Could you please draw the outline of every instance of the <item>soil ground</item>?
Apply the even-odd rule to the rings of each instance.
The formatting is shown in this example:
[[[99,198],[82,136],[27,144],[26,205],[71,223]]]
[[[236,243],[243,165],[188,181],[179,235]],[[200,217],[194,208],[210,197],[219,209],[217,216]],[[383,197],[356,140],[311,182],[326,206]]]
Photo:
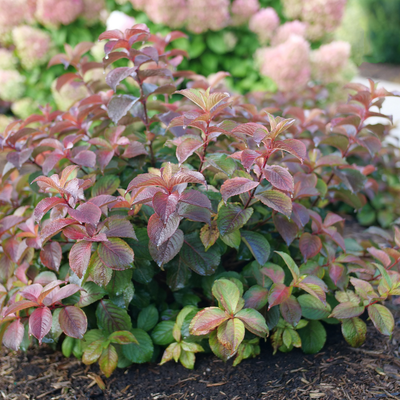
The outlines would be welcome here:
[[[390,339],[381,335],[370,325],[366,342],[360,349],[351,349],[342,338],[339,325],[328,327],[328,341],[322,352],[316,355],[304,355],[299,349],[287,354],[278,352],[274,357],[269,343],[262,346],[261,356],[244,361],[235,368],[231,362],[224,363],[212,355],[198,354],[195,367],[192,371],[172,362],[162,366],[155,364],[135,365],[125,370],[118,370],[108,379],[101,377],[97,366],[86,366],[76,359],[65,359],[60,352],[54,352],[46,346],[19,354],[3,352],[0,369],[0,398],[17,400],[30,399],[74,399],[78,400],[91,399],[116,399],[120,400],[137,399],[228,399],[232,400],[251,399],[343,399],[347,400],[376,399],[400,399],[400,360],[399,356],[400,328],[396,328],[395,335]],[[107,387],[103,392],[99,387],[95,379],[101,379]]]

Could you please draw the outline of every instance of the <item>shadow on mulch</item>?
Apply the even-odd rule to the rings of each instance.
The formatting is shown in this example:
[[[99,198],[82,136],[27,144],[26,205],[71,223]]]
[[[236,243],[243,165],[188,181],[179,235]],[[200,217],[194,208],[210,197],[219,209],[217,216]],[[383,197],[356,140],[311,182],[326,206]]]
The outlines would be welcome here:
[[[400,361],[398,350],[400,339],[400,329],[397,329],[392,339],[382,336],[371,325],[365,345],[358,349],[351,349],[342,338],[339,326],[328,326],[328,340],[323,352],[316,355],[304,355],[301,351],[295,350],[288,354],[280,353],[273,356],[270,344],[263,345],[261,355],[253,359],[243,361],[238,367],[233,367],[231,361],[225,364],[211,355],[199,354],[197,358],[195,369],[191,371],[171,362],[161,367],[155,364],[135,365],[125,370],[118,370],[108,379],[103,378],[107,389],[102,392],[94,380],[99,377],[99,369],[95,366],[88,367],[75,359],[64,359],[60,352],[53,352],[47,347],[31,349],[25,354],[3,353],[0,370],[0,393],[4,399],[79,399],[118,399],[122,400],[135,399],[228,399],[232,400],[249,399],[357,399],[400,399]]]

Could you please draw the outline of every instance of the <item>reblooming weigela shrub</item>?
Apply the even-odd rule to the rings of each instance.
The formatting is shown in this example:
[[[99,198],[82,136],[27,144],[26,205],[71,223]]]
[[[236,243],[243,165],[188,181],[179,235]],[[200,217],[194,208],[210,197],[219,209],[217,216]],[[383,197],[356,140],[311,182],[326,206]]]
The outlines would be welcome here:
[[[219,90],[225,72],[208,79],[188,71],[175,71],[186,53],[169,45],[183,34],[174,31],[163,37],[150,34],[146,25],[140,24],[124,31],[114,30],[103,33],[99,38],[106,41],[104,63],[90,62],[84,55],[94,44],[84,42],[52,58],[50,65],[61,64],[71,69],[57,80],[57,91],[67,83],[85,87],[90,94],[65,113],[44,107],[41,114],[11,123],[1,136],[0,232],[2,249],[0,257],[1,334],[3,343],[13,350],[26,349],[33,337],[48,344],[61,340],[65,356],[72,353],[88,364],[98,361],[106,377],[116,368],[156,359],[160,347],[165,349],[161,363],[174,359],[193,369],[195,354],[209,348],[223,360],[236,356],[234,364],[259,353],[259,338],[270,338],[275,352],[300,347],[307,353],[319,352],[326,340],[324,323],[341,324],[343,335],[350,345],[359,346],[364,342],[367,328],[362,316],[367,314],[381,334],[391,335],[395,324],[391,312],[382,304],[390,295],[400,295],[399,259],[400,231],[396,226],[393,235],[376,227],[373,232],[383,237],[380,245],[343,238],[344,214],[335,212],[341,204],[355,210],[364,206],[378,186],[373,176],[386,130],[365,121],[371,116],[378,116],[384,97],[394,95],[374,85],[348,84],[351,94],[347,104],[329,105],[326,110],[312,108],[317,92],[290,99],[281,93],[272,98],[249,95],[245,98]],[[89,71],[116,65],[106,74],[107,87],[90,77]],[[302,109],[301,104],[311,104],[311,109]]]

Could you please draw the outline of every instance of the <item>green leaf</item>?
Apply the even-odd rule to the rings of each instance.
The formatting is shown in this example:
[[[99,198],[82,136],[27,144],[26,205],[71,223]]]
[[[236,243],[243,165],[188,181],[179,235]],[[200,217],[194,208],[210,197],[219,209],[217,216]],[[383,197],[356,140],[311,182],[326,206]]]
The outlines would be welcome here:
[[[345,339],[350,346],[355,347],[359,347],[365,342],[367,330],[367,327],[364,321],[359,318],[355,317],[354,318],[346,319],[342,321],[342,333]]]
[[[229,350],[220,343],[218,339],[217,330],[214,331],[210,333],[209,344],[212,351],[216,356],[225,361],[227,361],[227,360],[231,354],[231,351]]]
[[[334,308],[330,316],[329,317],[331,318],[344,319],[356,317],[360,316],[364,311],[365,307],[352,303],[354,302],[348,301],[350,302],[345,302],[341,303]]]
[[[219,209],[217,221],[218,228],[221,235],[225,235],[230,233],[244,226],[250,218],[253,213],[253,208],[243,209],[241,206],[233,204],[227,204],[229,205],[224,205]]]
[[[206,252],[199,238],[198,233],[195,233],[185,236],[184,243],[179,254],[180,260],[196,273],[200,275],[205,276],[213,274],[218,266],[219,266],[221,257],[218,246],[213,246]]]
[[[278,254],[283,258],[283,259],[290,270],[292,274],[294,279],[297,280],[300,276],[300,272],[298,267],[292,258],[287,254],[283,252],[277,251],[274,252]]]
[[[290,197],[283,193],[277,190],[267,190],[255,195],[255,198],[261,201],[261,202],[274,210],[283,214],[290,218],[292,211],[292,201]]]
[[[132,276],[135,281],[139,283],[146,284],[147,284],[151,282],[156,271],[152,264],[149,260],[141,259],[136,259],[135,262],[135,267],[133,270],[133,274]]]
[[[156,325],[151,334],[152,339],[155,344],[164,346],[168,345],[174,341],[173,333],[173,329],[175,324],[175,322],[170,320],[168,321],[163,321]]]
[[[392,314],[385,306],[378,304],[374,304],[368,307],[368,314],[372,321],[374,325],[382,334],[390,336],[393,332],[394,328],[394,319]]]
[[[298,330],[298,333],[300,336],[302,344],[302,350],[307,354],[314,354],[320,351],[323,347],[325,343],[326,339],[326,331],[322,324],[318,321],[311,321],[303,328]]]
[[[209,164],[215,168],[216,168],[225,173],[229,177],[233,174],[236,169],[236,165],[235,161],[231,158],[228,158],[228,155],[221,153],[213,153],[215,154],[211,154],[207,155],[206,160]]]
[[[108,340],[112,343],[123,345],[131,343],[135,343],[139,344],[138,342],[132,333],[128,331],[117,331],[112,333],[112,334],[108,336]]]
[[[179,360],[184,367],[188,369],[194,369],[195,358],[195,354],[192,352],[181,349],[180,357]]]
[[[189,329],[190,335],[205,335],[216,328],[230,317],[226,313],[226,312],[217,307],[209,307],[202,310],[195,315],[190,323]]]
[[[112,296],[118,296],[124,293],[125,290],[131,282],[133,270],[125,270],[123,271],[113,271],[113,275],[111,280],[107,286],[105,288],[108,294]]]
[[[99,195],[113,195],[120,185],[120,181],[118,177],[114,175],[104,175],[99,178],[96,182],[92,189],[92,197],[95,197]]]
[[[212,289],[213,296],[217,299],[220,306],[224,308],[232,316],[236,311],[239,301],[241,297],[240,295],[240,291],[236,284],[229,280],[225,279],[219,279],[214,282]]]
[[[312,320],[318,320],[329,317],[331,310],[331,308],[329,304],[324,305],[320,300],[309,294],[303,294],[297,298],[301,308],[302,314],[305,318]]]
[[[218,327],[217,332],[218,341],[226,348],[230,350],[230,354],[234,354],[237,350],[241,342],[243,341],[245,333],[245,327],[243,322],[238,318],[234,318],[228,320],[224,322]]]
[[[102,331],[98,329],[93,329],[86,332],[82,341],[82,349],[84,352],[86,348],[93,342],[97,340],[102,339],[102,341],[105,341],[106,339],[104,336]]]
[[[148,235],[147,230],[146,228],[135,228],[135,232],[138,240],[128,239],[126,240],[134,252],[136,260],[137,259],[153,260],[149,252],[149,239]]]
[[[108,379],[116,368],[118,361],[118,355],[114,346],[110,345],[105,349],[104,349],[100,357],[99,361],[99,365],[101,370]]]
[[[241,230],[241,235],[244,242],[247,246],[256,260],[260,265],[264,265],[267,262],[270,255],[270,245],[266,238],[262,234],[250,231],[245,231]]]
[[[355,169],[346,168],[342,169],[336,169],[335,167],[334,171],[337,176],[341,179],[343,183],[352,193],[357,192],[364,189],[367,178],[359,171]]]
[[[113,303],[109,300],[101,300],[97,307],[96,314],[97,324],[99,328],[103,330],[109,335],[114,332],[124,330],[130,330],[132,327],[131,319],[126,310],[120,308]]]
[[[236,249],[237,250],[238,250],[242,239],[241,234],[239,229],[236,230],[232,232],[224,235],[222,235],[220,236],[221,240],[228,246]]]
[[[259,312],[251,308],[241,309],[235,316],[235,319],[238,318],[243,322],[247,330],[258,336],[263,337],[269,334],[269,330],[266,324],[265,319]]]
[[[154,350],[153,342],[150,336],[144,331],[140,329],[132,329],[131,331],[139,344],[131,343],[123,346],[122,351],[125,357],[132,362],[139,364],[149,362],[152,358]]]
[[[84,280],[86,280],[87,276],[92,278],[95,283],[100,286],[105,286],[111,281],[113,271],[104,264],[99,256],[96,250],[92,255],[85,275]]]
[[[157,323],[159,319],[159,314],[157,308],[153,305],[151,305],[141,310],[138,316],[137,325],[138,328],[143,330],[146,331],[150,331]]]
[[[100,357],[103,351],[103,346],[104,340],[102,339],[98,339],[100,340],[96,340],[89,345],[85,350],[83,354],[82,361],[85,365],[89,365],[95,363]]]
[[[83,287],[83,289],[85,289],[80,292],[80,299],[78,303],[76,303],[76,306],[82,308],[87,306],[103,298],[106,293],[105,289],[97,285],[93,282],[87,282]]]

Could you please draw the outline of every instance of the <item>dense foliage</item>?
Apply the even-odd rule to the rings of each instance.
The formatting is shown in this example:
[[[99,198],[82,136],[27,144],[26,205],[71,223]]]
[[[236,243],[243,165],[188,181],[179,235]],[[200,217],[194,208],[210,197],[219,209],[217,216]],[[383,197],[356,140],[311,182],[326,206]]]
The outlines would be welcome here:
[[[350,56],[350,47],[348,43],[334,40],[333,32],[339,25],[344,12],[345,0],[314,0],[310,1],[252,0],[196,0],[152,1],[124,0],[0,0],[0,115],[0,131],[10,122],[13,115],[19,118],[24,118],[38,111],[38,106],[49,103],[65,112],[74,102],[87,96],[87,90],[83,87],[78,90],[68,83],[59,92],[55,88],[53,82],[62,72],[61,66],[49,69],[45,68],[51,56],[63,50],[64,43],[75,46],[82,41],[96,41],[106,24],[108,29],[119,28],[123,30],[136,23],[146,23],[152,31],[167,34],[171,27],[185,30],[189,37],[180,39],[171,45],[187,50],[189,58],[182,61],[178,68],[184,70],[188,69],[205,76],[221,70],[229,71],[231,75],[227,80],[228,85],[241,93],[258,90],[286,90],[294,86],[300,89],[309,82],[328,84],[331,91],[353,72]],[[88,55],[91,61],[101,61],[103,48],[100,44],[93,47]],[[88,73],[104,81],[101,70],[92,70]],[[214,12],[209,13],[210,4]],[[294,35],[296,40],[288,40]],[[266,62],[273,59],[274,63]]]
[[[175,70],[187,53],[170,45],[184,35],[176,30],[164,36],[152,35],[146,25],[140,23],[125,31],[111,30],[99,35],[106,47],[102,65],[89,61],[85,55],[94,45],[85,41],[53,57],[49,64],[74,68],[57,79],[58,90],[68,83],[88,89],[89,95],[64,112],[44,107],[41,113],[11,123],[0,137],[1,182],[0,186],[1,216],[0,295],[1,307],[0,334],[4,345],[12,349],[25,349],[34,340],[49,343],[61,342],[65,356],[73,354],[87,364],[98,362],[107,378],[115,368],[155,360],[168,361],[173,359],[192,369],[197,351],[211,351],[224,360],[236,356],[234,364],[259,353],[259,338],[270,338],[275,352],[301,347],[306,354],[321,351],[326,339],[325,324],[341,324],[344,337],[351,346],[360,346],[366,338],[366,315],[383,335],[392,335],[394,318],[383,302],[392,295],[399,295],[400,230],[395,226],[393,234],[374,227],[373,232],[382,238],[380,244],[343,238],[346,212],[361,208],[377,192],[376,165],[384,164],[384,154],[391,150],[380,145],[389,131],[367,122],[368,117],[377,115],[385,97],[397,95],[371,85],[349,84],[349,102],[329,105],[325,110],[316,108],[321,95],[317,87],[294,93],[231,95],[224,88],[222,71],[209,79],[192,72]],[[105,68],[107,87],[87,72],[100,66]]]

